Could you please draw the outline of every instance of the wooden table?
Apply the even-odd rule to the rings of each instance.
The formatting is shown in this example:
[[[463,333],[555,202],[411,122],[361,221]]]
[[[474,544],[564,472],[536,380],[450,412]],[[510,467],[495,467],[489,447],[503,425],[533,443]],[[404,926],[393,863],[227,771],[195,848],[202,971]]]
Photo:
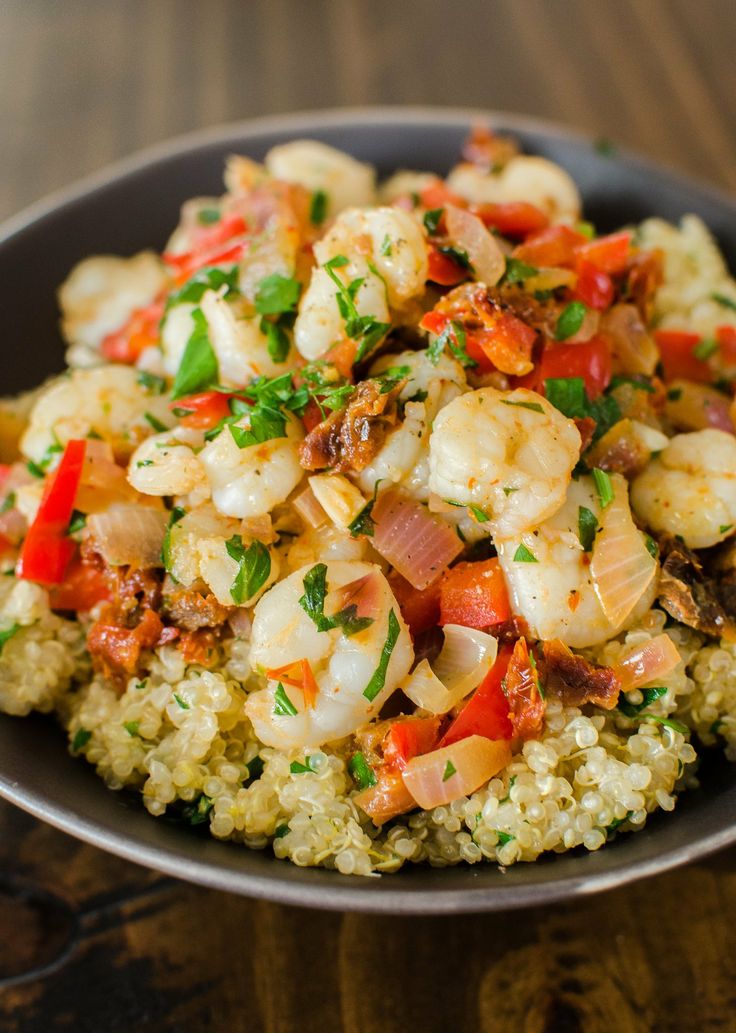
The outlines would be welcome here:
[[[163,878],[76,842],[5,805],[0,806],[0,1033],[191,1031],[487,1031],[491,1033],[656,1033],[736,1030],[736,851],[581,903],[516,914],[452,918],[381,918],[302,911],[231,897]],[[0,216],[138,147],[195,127],[265,113],[348,104],[435,103],[506,109],[552,118],[632,146],[694,174],[736,189],[736,11],[733,0],[252,0],[3,0],[0,10]]]

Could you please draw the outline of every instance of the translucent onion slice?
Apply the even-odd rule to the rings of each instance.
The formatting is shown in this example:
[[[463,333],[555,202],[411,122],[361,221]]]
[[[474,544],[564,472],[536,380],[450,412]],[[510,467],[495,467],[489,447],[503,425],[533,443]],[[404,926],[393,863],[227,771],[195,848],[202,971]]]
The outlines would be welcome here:
[[[307,524],[312,528],[316,528],[326,523],[328,519],[327,515],[315,496],[310,486],[293,499],[293,503],[294,507]]]
[[[630,614],[654,578],[658,563],[647,550],[644,537],[634,524],[629,507],[627,482],[620,474],[612,474],[610,479],[614,490],[614,498],[601,514],[602,529],[596,537],[590,569],[594,588],[605,615],[618,628]]]
[[[674,670],[681,661],[680,654],[669,636],[663,633],[650,640],[613,667],[621,682],[621,692],[627,692],[663,678]]]
[[[449,238],[458,249],[466,252],[475,274],[475,279],[490,287],[496,285],[504,274],[506,267],[504,255],[495,239],[478,217],[451,204],[446,204],[445,209],[445,219]]]
[[[511,747],[509,742],[501,740],[494,741],[478,735],[473,735],[447,746],[415,758],[408,762],[403,774],[404,784],[420,808],[429,809],[446,804],[474,792],[511,762]]]
[[[597,333],[600,325],[600,313],[593,309],[587,309],[580,326],[576,333],[565,339],[565,344],[571,344],[585,342],[589,340]]]
[[[532,292],[539,290],[552,290],[564,286],[574,287],[578,277],[573,270],[558,267],[538,268],[536,274],[525,279],[524,284],[525,291]]]
[[[107,563],[114,566],[130,565],[140,568],[161,566],[161,549],[168,521],[168,512],[147,507],[124,504],[113,504],[107,511],[90,515],[86,525],[94,537],[96,547]]]
[[[401,687],[405,695],[418,706],[436,715],[447,713],[483,680],[496,659],[498,644],[494,637],[484,632],[458,625],[450,624],[444,626],[444,644],[432,667],[426,659],[421,661]]]
[[[405,578],[417,589],[424,589],[439,577],[448,564],[461,553],[463,546],[456,534],[447,524],[433,517],[422,504],[395,489],[389,489],[379,495],[373,514],[375,525],[372,545]]]

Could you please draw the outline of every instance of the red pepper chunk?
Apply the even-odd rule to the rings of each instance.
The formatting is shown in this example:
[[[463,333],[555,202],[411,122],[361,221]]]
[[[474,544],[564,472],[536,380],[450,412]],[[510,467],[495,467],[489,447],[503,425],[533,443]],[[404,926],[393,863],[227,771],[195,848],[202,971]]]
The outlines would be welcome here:
[[[542,355],[533,372],[520,380],[519,385],[544,394],[544,380],[551,379],[579,377],[583,379],[588,398],[593,401],[600,396],[611,381],[612,371],[612,360],[609,346],[603,338],[597,336],[582,344],[546,343]]]
[[[71,562],[66,572],[63,582],[52,589],[50,595],[50,604],[53,609],[86,612],[102,601],[110,601],[112,597],[111,587],[104,572],[96,567],[86,563],[77,554]]]
[[[422,590],[415,589],[401,574],[394,570],[388,574],[389,585],[399,605],[402,616],[414,638],[422,632],[434,627],[439,623],[441,582],[437,580]]]
[[[654,337],[659,350],[666,381],[677,379],[686,379],[701,383],[710,383],[713,378],[712,371],[708,363],[695,355],[694,350],[701,340],[699,335],[683,331],[662,329],[654,331]]]
[[[438,746],[443,747],[473,735],[480,735],[492,740],[510,740],[513,735],[513,729],[509,715],[509,703],[503,689],[503,683],[513,651],[509,644],[501,648],[493,666],[448,729]]]
[[[48,585],[60,584],[76,547],[74,542],[66,535],[82,473],[87,442],[83,440],[69,440],[59,465],[47,482],[46,489],[35,518],[30,526],[22,546],[16,568],[16,576]]]
[[[455,286],[467,278],[468,274],[467,270],[448,256],[438,251],[434,246],[430,245],[428,253],[428,280],[443,286]]]
[[[587,238],[563,225],[555,225],[529,236],[526,241],[515,248],[512,256],[535,267],[566,266],[573,266],[579,248],[588,243]]]
[[[200,429],[209,429],[231,414],[229,403],[234,394],[215,391],[206,391],[172,402],[169,407],[177,412],[182,426]]]
[[[484,561],[458,563],[443,576],[440,589],[440,625],[457,624],[467,627],[482,629],[508,621],[511,616],[511,609],[504,577],[498,559],[492,558]]]
[[[101,343],[101,353],[108,361],[129,364],[134,364],[145,349],[157,345],[159,341],[159,326],[164,310],[164,301],[160,300],[134,311],[122,327],[106,336]]]
[[[413,757],[422,755],[432,750],[436,746],[441,718],[437,717],[431,718],[410,718],[394,722],[383,741],[383,754],[385,762],[391,770],[403,770]]]
[[[724,364],[731,366],[736,365],[736,327],[732,325],[721,325],[716,328],[715,335],[720,351],[720,356]]]
[[[594,239],[577,247],[576,252],[578,258],[590,263],[600,271],[610,274],[622,273],[626,268],[630,253],[631,235],[630,231],[622,231]]]
[[[577,263],[578,277],[575,288],[572,293],[574,298],[580,300],[590,308],[599,311],[603,311],[611,305],[614,295],[614,286],[611,277],[605,272],[599,269],[589,261],[582,259]]]
[[[531,203],[515,201],[502,203],[482,203],[471,207],[472,213],[478,216],[486,227],[495,229],[503,235],[513,238],[523,238],[546,228],[549,222],[548,218],[543,211]]]

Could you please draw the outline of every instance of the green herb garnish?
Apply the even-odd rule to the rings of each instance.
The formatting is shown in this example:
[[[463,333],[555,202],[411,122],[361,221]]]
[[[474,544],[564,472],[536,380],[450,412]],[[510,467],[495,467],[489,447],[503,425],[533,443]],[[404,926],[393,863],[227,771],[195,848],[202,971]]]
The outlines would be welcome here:
[[[6,629],[1,631],[0,632],[0,653],[5,645],[20,629],[21,625],[16,622]]]
[[[279,681],[274,696],[275,705],[273,713],[278,716],[294,716],[298,713],[296,708],[289,698],[284,688],[283,684]]]
[[[298,761],[292,761],[290,765],[290,772],[293,774],[313,773],[317,770],[312,765],[312,756],[305,756],[305,761],[303,764]]]
[[[219,291],[224,287],[223,297],[226,299],[239,294],[238,279],[239,272],[238,266],[234,265],[228,270],[224,270],[218,267],[204,267],[198,270],[179,288],[171,293],[167,300],[165,308],[165,315],[174,307],[182,303],[186,303],[198,305],[204,295],[208,290]]]
[[[273,273],[262,280],[258,287],[255,298],[255,307],[257,312],[262,315],[279,315],[283,313],[295,311],[299,298],[301,286],[298,280],[284,276],[278,273]]]
[[[363,692],[363,696],[371,702],[378,696],[384,686],[388,665],[400,632],[400,625],[393,609],[389,612],[387,637],[384,644],[378,666]]]
[[[173,697],[179,707],[184,710],[190,710],[190,704],[185,701],[179,694],[173,692]]]
[[[700,360],[706,360],[714,354],[718,349],[719,345],[717,341],[713,339],[705,338],[697,343],[693,349],[693,355]]]
[[[254,596],[267,580],[271,571],[271,559],[267,548],[262,542],[255,540],[247,547],[243,545],[242,536],[237,534],[231,537],[225,544],[228,555],[238,563],[238,571],[229,592],[233,600],[237,605],[241,605]]]
[[[587,307],[581,301],[571,301],[563,310],[558,318],[555,329],[555,339],[559,341],[566,340],[575,335],[580,329],[587,313]]]
[[[137,379],[137,383],[145,389],[149,394],[156,395],[162,395],[166,389],[166,383],[164,379],[144,370],[139,372]]]
[[[614,499],[614,492],[612,482],[608,473],[598,468],[593,468],[592,473],[598,495],[601,508],[606,509]]]
[[[626,716],[630,718],[636,717],[639,713],[647,708],[657,699],[664,695],[667,691],[666,686],[658,686],[639,690],[642,696],[642,702],[637,704],[631,703],[622,696],[618,704],[617,709]]]
[[[579,539],[584,552],[590,552],[592,548],[596,533],[598,529],[598,520],[595,514],[589,509],[583,506],[579,506],[578,511],[578,527]]]
[[[719,292],[713,292],[711,295],[711,299],[726,308],[736,311],[736,300],[733,299]]]
[[[537,563],[538,561],[532,552],[522,543],[517,548],[512,559],[516,562]]]
[[[171,574],[171,566],[172,562],[171,553],[171,544],[170,540],[171,530],[175,524],[179,522],[185,515],[185,510],[180,507],[174,507],[171,511],[167,527],[162,545],[161,559],[164,567],[167,572]]]
[[[452,761],[448,760],[445,767],[442,779],[443,784],[445,782],[455,774],[457,770]]]
[[[502,404],[509,406],[520,407],[535,412],[544,414],[544,408],[540,403],[502,399]]]
[[[176,400],[186,396],[209,389],[217,384],[219,373],[218,362],[210,341],[207,320],[199,307],[191,311],[194,328],[189,338],[180,364],[176,374],[172,391],[172,399]]]
[[[376,785],[377,779],[374,771],[368,763],[363,753],[358,750],[350,759],[348,766],[348,770],[356,782],[359,789],[363,790]]]
[[[504,283],[509,284],[522,283],[527,279],[537,275],[540,270],[518,259],[510,257],[506,259],[506,268],[503,279]]]
[[[75,734],[71,746],[72,752],[77,752],[83,748],[88,743],[92,736],[92,732],[82,727],[80,727]]]
[[[328,199],[327,193],[321,189],[316,189],[312,195],[310,207],[310,221],[315,225],[321,225],[324,221],[327,215]]]
[[[143,415],[145,420],[152,428],[155,432],[159,433],[168,431],[170,429],[151,413],[146,411]]]
[[[423,217],[423,222],[428,234],[432,235],[436,234],[445,208],[440,207],[426,211]]]

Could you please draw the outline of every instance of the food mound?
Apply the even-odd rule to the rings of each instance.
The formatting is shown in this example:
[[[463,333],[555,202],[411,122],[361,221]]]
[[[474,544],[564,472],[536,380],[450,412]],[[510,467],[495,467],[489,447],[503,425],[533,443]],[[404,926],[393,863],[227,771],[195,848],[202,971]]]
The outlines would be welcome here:
[[[401,170],[377,188],[374,169],[321,143],[299,140],[272,148],[261,165],[240,156],[227,161],[224,196],[188,200],[163,254],[88,257],[59,290],[69,370],[30,394],[1,404],[0,707],[10,714],[53,711],[67,732],[71,754],[87,759],[111,788],[139,790],[147,810],[293,861],[363,875],[395,871],[406,862],[509,864],[579,847],[596,851],[617,833],[641,829],[652,811],[673,809],[678,792],[695,782],[696,749],[721,742],[736,760],[736,409],[736,287],[707,228],[692,214],[675,227],[658,219],[603,235],[582,218],[579,192],[566,171],[542,157],[521,155],[514,141],[477,128],[447,178]]]

